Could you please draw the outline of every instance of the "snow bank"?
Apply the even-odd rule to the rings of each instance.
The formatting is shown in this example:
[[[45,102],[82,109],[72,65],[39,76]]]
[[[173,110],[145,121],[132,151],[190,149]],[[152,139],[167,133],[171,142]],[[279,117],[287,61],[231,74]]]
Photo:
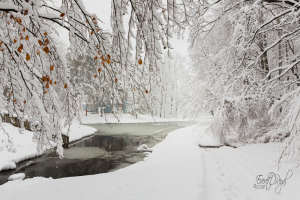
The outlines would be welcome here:
[[[12,175],[7,179],[10,181],[21,180],[19,179],[23,180],[25,178],[25,174],[23,173],[20,173]]]
[[[72,142],[83,138],[90,135],[94,134],[97,130],[97,129],[88,126],[77,124],[78,123],[73,123],[70,128],[69,142]],[[62,133],[65,134],[67,133],[67,129],[69,128],[65,127],[67,128],[63,128]]]
[[[2,123],[2,126],[5,130],[10,136],[13,143],[13,147],[16,150],[12,151],[10,146],[10,148],[8,148],[11,144],[8,143],[7,139],[7,135],[0,128],[0,171],[5,170],[12,169],[16,168],[16,163],[35,157],[41,155],[41,153],[38,153],[36,145],[32,140],[34,132],[29,131],[25,130],[23,134],[20,135],[19,128],[15,127],[10,124],[6,123]],[[85,126],[84,125],[80,126],[77,124],[71,125],[71,130],[69,142],[71,142],[82,138],[86,136],[94,134],[97,130],[91,127]],[[67,129],[63,129],[63,133],[65,133]]]
[[[182,121],[187,121],[190,119],[174,118],[161,118],[157,116],[154,116],[154,118],[150,115],[138,115],[138,119],[133,116],[129,114],[118,115],[117,117],[118,117],[120,121],[118,122],[118,119],[112,114],[106,114],[106,118],[105,120],[105,116],[101,117],[100,114],[94,114],[88,113],[88,115],[86,117],[85,114],[81,114],[82,123],[85,124],[94,124],[111,123],[139,123],[158,122],[163,122]]]
[[[4,143],[4,144],[0,150],[0,171],[9,169],[13,169],[16,168],[16,163],[20,162],[24,160],[32,158],[40,155],[37,151],[36,145],[33,141],[32,143],[33,132],[32,132],[25,130],[23,135],[19,133],[19,128],[15,127],[10,124],[4,123],[2,123],[2,126],[5,130],[9,134],[14,145],[16,149],[16,152],[9,151],[6,147],[3,147],[6,145],[3,141],[7,140],[7,138],[6,134],[4,134],[3,130],[0,130],[0,141],[2,145]]]
[[[200,151],[191,133],[195,126],[192,126],[169,133],[165,140],[160,143],[153,148],[153,152],[145,160],[114,172],[95,175],[57,179],[53,179],[39,178],[27,179],[21,182],[9,182],[0,187],[1,198],[6,199],[17,199],[22,197],[22,199],[42,199],[46,200],[70,198],[74,200],[89,199],[98,199],[100,194],[102,200],[118,199],[131,200],[163,199],[165,200],[188,199],[200,199],[203,195],[203,174],[202,151]],[[50,195],[45,195],[50,191],[55,191]]]

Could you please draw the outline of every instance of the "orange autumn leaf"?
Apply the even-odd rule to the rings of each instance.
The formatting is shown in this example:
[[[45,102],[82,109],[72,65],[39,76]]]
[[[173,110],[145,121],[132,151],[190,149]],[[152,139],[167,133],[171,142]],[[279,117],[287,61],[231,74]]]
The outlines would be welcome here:
[[[107,54],[107,58],[110,59],[111,59],[111,58],[110,54]]]
[[[48,88],[49,88],[49,83],[46,83],[45,87]]]
[[[54,84],[57,85],[57,83],[58,82],[54,81]]]
[[[50,71],[53,71],[54,69],[54,65],[53,63],[50,67]]]
[[[40,45],[41,47],[42,45],[43,44],[41,40],[38,40],[38,42]]]
[[[96,56],[95,55],[94,60],[97,60],[99,58]]]
[[[41,78],[42,82],[45,82],[46,81],[45,77],[43,77]]]
[[[42,33],[45,35],[43,36],[47,36],[47,32]]]
[[[50,80],[50,78],[47,74],[45,77],[46,82],[49,82]]]
[[[52,85],[52,80],[51,81],[50,79],[49,84]]]
[[[98,72],[101,72],[102,68],[100,66],[98,69]]]
[[[47,55],[49,52],[49,48],[47,46],[43,48],[43,50]]]
[[[3,41],[1,41],[0,44],[1,46],[3,43]]]
[[[14,39],[14,43],[17,43],[17,41],[18,40]]]
[[[21,33],[20,35],[20,40],[24,39],[23,38],[23,35]]]
[[[148,90],[144,91],[147,93],[148,93]]]
[[[64,17],[65,15],[65,13],[61,13],[60,16],[60,17]]]
[[[23,32],[27,31],[26,30],[25,26],[23,26],[22,29]]]
[[[20,46],[17,50],[19,53],[22,53],[22,50]]]
[[[65,84],[64,86],[65,90],[67,88],[67,84]]]
[[[49,41],[47,37],[44,43],[45,46],[49,44]]]
[[[17,100],[14,100],[15,105],[17,102]]]
[[[37,56],[38,55],[40,54],[40,50],[38,48],[36,51]]]
[[[27,52],[26,56],[26,60],[29,61],[30,60],[30,56]]]
[[[143,62],[141,58],[138,60],[139,65],[142,65]]]
[[[96,76],[98,75],[94,75],[94,78],[98,77]]]
[[[17,49],[19,53],[21,53],[23,49],[23,44],[21,44],[18,49]]]
[[[95,31],[91,31],[91,36],[94,32]]]
[[[115,82],[118,82],[118,79],[115,79]]]
[[[27,36],[29,35],[25,36],[25,40],[29,41],[27,40],[29,40],[29,36]]]
[[[25,103],[23,104],[26,104],[26,100],[22,101]]]

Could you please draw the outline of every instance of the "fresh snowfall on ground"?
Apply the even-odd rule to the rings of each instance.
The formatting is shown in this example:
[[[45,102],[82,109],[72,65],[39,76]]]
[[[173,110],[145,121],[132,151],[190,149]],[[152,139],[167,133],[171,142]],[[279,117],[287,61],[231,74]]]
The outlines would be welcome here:
[[[109,200],[114,199],[118,200],[149,199],[182,200],[182,199],[193,200],[203,199],[208,200],[227,200],[231,199],[242,200],[255,200],[259,199],[268,200],[280,199],[295,200],[299,199],[300,170],[287,163],[278,170],[276,164],[279,153],[280,143],[258,144],[247,145],[237,148],[227,147],[203,149],[198,147],[199,143],[207,141],[211,144],[213,139],[204,132],[211,122],[208,118],[201,120],[198,124],[185,128],[179,129],[169,134],[166,139],[154,147],[152,152],[142,161],[128,167],[109,173],[87,176],[56,179],[38,177],[30,179],[11,181],[1,186],[0,191],[1,199],[17,200],[22,199],[41,199],[45,200],[60,199],[96,199]],[[282,179],[272,185],[268,185],[259,180],[266,179],[270,171],[277,175],[277,180]],[[268,190],[258,188],[268,186]],[[52,195],[45,195],[50,191]]]

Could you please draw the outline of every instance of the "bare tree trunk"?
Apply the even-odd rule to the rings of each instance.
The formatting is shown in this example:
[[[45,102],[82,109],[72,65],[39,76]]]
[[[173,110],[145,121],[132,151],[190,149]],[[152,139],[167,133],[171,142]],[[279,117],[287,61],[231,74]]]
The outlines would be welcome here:
[[[86,117],[87,115],[87,111],[88,113],[87,109],[88,105],[86,101]]]
[[[279,62],[278,66],[281,67],[282,67],[283,60],[282,45],[282,41],[280,41],[278,45]],[[280,38],[282,35],[282,30],[280,30],[282,29],[278,30],[278,37]],[[279,69],[279,76],[282,72],[282,69]],[[280,76],[279,79],[280,81]]]
[[[163,89],[161,89],[161,96],[160,109],[160,119],[162,117],[162,113],[163,103]]]
[[[164,118],[166,118],[166,109],[164,107]],[[164,94],[164,102],[166,105],[166,94]]]
[[[172,84],[172,88],[171,97],[171,103],[170,108],[171,108],[170,112],[170,116],[173,117],[173,100],[174,88],[174,84]]]

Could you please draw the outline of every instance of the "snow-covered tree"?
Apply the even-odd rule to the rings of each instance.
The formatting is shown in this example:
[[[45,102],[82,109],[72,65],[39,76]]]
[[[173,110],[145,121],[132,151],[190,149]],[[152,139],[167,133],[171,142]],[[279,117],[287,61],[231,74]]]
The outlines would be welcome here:
[[[70,78],[70,70],[61,49],[56,41],[58,35],[57,26],[69,31],[70,49],[70,59],[88,56],[94,60],[94,76],[99,78],[100,88],[108,92],[113,104],[120,103],[124,97],[122,90],[133,93],[137,90],[147,101],[148,110],[152,110],[151,105],[153,101],[151,85],[159,72],[159,63],[162,58],[163,48],[171,56],[169,40],[174,32],[180,34],[184,24],[188,19],[185,11],[198,6],[188,2],[177,4],[175,0],[170,0],[165,4],[160,0],[112,0],[111,24],[113,32],[106,32],[101,27],[101,20],[94,14],[89,13],[85,8],[82,0],[62,0],[60,6],[55,6],[51,0],[0,0],[0,7],[0,90],[0,113],[6,111],[10,114],[17,114],[21,121],[27,120],[32,122],[32,128],[35,132],[34,138],[38,143],[38,149],[42,150],[57,145],[57,151],[62,156],[61,120],[66,118],[64,126],[70,126],[75,115],[79,116],[83,99],[76,82]],[[128,24],[128,32],[125,32],[124,14],[130,17]],[[62,101],[59,97],[65,97]]]
[[[202,105],[215,111],[215,122],[212,127],[213,132],[227,140],[234,136],[242,140],[263,137],[266,143],[270,138],[265,138],[265,133],[278,126],[279,124],[290,132],[290,136],[285,140],[286,144],[282,152],[282,158],[286,156],[291,161],[299,161],[299,102],[299,50],[298,46],[299,40],[299,1],[285,0],[260,0],[242,1],[224,0],[226,1],[211,1],[205,5],[201,6],[201,16],[194,17],[190,40],[194,47],[191,53],[195,66],[200,69],[199,74],[209,75],[208,77],[202,76],[197,88],[200,95],[195,95],[194,105]],[[197,59],[199,55],[207,55],[205,59],[197,65]],[[215,49],[215,42],[218,42],[219,49]],[[205,46],[212,47],[205,51]]]

